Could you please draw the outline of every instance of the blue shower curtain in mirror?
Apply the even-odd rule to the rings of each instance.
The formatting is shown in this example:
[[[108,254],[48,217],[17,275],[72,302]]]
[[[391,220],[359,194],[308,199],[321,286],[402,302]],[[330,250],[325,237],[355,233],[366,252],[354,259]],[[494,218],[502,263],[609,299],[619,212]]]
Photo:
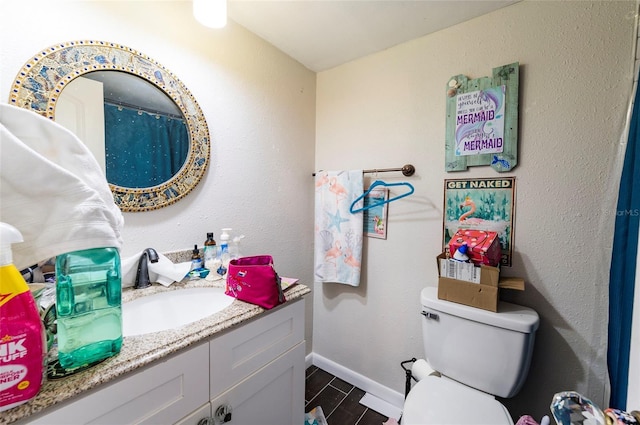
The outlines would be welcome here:
[[[186,160],[189,148],[189,136],[185,123],[180,119],[158,114],[154,114],[117,106],[105,104],[105,135],[106,169],[107,179],[110,183],[120,186],[131,188],[151,187],[165,182],[178,172]]]
[[[611,383],[611,392],[610,407],[626,410],[633,304],[637,262],[640,206],[640,89],[636,92],[619,191],[614,234],[614,253],[611,263],[609,293],[609,319],[608,336],[609,340],[607,361]]]

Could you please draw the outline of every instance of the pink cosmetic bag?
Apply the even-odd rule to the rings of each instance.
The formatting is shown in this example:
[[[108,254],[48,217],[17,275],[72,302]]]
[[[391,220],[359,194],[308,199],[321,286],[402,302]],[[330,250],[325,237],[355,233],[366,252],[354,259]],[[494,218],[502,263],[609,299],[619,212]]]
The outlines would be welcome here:
[[[226,289],[225,293],[240,300],[261,306],[266,309],[270,309],[286,301],[281,285],[280,279],[274,268],[273,259],[270,255],[263,255],[259,256],[243,257],[230,261],[228,268]]]

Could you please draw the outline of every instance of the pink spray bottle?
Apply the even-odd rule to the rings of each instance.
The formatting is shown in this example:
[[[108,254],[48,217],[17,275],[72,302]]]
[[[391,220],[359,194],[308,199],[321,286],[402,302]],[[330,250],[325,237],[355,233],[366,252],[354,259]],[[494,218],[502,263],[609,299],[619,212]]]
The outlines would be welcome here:
[[[37,306],[27,284],[20,273],[12,263],[12,255],[10,244],[24,241],[18,229],[0,221],[0,411],[7,410],[28,401],[37,395],[44,380],[46,347],[44,330]]]

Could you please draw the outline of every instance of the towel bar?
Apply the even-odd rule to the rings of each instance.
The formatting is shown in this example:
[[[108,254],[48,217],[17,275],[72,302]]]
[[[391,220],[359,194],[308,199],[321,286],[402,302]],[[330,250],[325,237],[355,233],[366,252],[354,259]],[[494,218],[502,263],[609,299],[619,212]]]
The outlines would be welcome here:
[[[401,171],[404,176],[412,176],[415,172],[415,168],[412,164],[407,164],[400,168],[371,169],[369,169],[363,170],[363,173],[369,173],[390,172],[396,172]],[[316,172],[311,175],[316,176]]]

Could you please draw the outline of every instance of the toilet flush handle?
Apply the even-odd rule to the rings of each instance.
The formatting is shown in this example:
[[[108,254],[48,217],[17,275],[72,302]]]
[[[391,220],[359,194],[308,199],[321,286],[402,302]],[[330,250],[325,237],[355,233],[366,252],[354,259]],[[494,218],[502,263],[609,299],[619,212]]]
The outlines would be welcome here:
[[[436,314],[431,312],[423,311],[420,313],[428,319],[432,319],[437,321],[439,320],[439,316]]]

